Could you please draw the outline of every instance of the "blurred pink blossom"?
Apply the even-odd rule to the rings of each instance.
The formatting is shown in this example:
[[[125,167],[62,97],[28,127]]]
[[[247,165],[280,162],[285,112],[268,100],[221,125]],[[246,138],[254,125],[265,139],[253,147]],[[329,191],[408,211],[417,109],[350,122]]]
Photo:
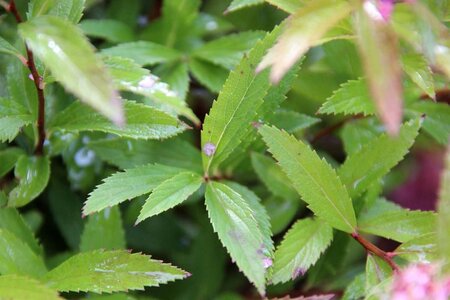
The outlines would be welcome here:
[[[430,264],[418,264],[416,265],[411,265],[399,273],[395,275],[392,289],[391,300],[448,300],[450,293],[450,277],[443,279],[438,279],[438,273],[439,269],[438,266]]]

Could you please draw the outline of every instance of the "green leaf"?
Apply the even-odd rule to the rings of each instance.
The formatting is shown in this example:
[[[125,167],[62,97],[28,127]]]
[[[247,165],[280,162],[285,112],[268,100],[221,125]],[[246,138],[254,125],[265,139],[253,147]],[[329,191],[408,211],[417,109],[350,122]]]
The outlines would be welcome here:
[[[0,293],[3,299],[14,300],[23,300],[27,299],[40,300],[62,300],[63,298],[59,297],[57,291],[51,289],[36,280],[27,277],[15,275],[5,275],[0,277]]]
[[[22,62],[26,62],[26,58],[24,57],[23,56],[18,49],[17,49],[6,40],[4,38],[0,37],[0,53],[9,54],[15,56],[21,60]]]
[[[276,196],[271,196],[264,199],[264,206],[269,216],[272,231],[273,235],[277,235],[285,230],[292,222],[301,208],[303,208],[303,202],[299,201],[298,197],[293,199],[291,198],[284,198]]]
[[[127,251],[105,251],[99,250],[90,252],[78,254],[70,258],[54,269],[47,273],[43,280],[45,281],[48,286],[59,291],[72,291],[76,292],[83,291],[87,292],[104,293],[132,290],[143,290],[145,286],[157,286],[178,279],[182,279],[190,275],[182,270],[172,266],[150,258],[150,256],[139,254],[132,254]]]
[[[290,133],[295,133],[301,130],[305,129],[318,123],[321,120],[307,115],[299,113],[295,111],[279,109],[275,112],[271,118],[269,118],[269,122],[276,127],[284,130]]]
[[[363,78],[356,80],[350,80],[340,86],[340,88],[334,91],[332,96],[328,98],[326,102],[319,108],[319,113],[326,114],[339,114],[341,113],[346,115],[353,114],[353,115],[360,114],[366,116],[375,114],[375,107],[372,101],[366,82]]]
[[[371,289],[379,284],[392,275],[392,270],[388,264],[380,258],[371,254],[368,254],[366,264],[366,270],[365,268],[366,276],[365,282],[366,288],[365,287],[366,293],[369,293]]]
[[[32,123],[34,120],[32,116],[27,109],[18,102],[0,97],[0,142],[11,141],[16,137],[22,127]]]
[[[402,244],[395,250],[395,254],[400,257],[414,263],[423,263],[428,264],[438,260],[437,237],[437,233],[429,233],[412,239]]]
[[[334,170],[325,160],[321,160],[318,155],[305,144],[294,137],[273,127],[263,126],[259,130],[270,151],[290,180],[297,191],[308,204],[308,206],[314,213],[332,226],[340,230],[351,233],[355,231],[356,225],[356,220],[355,215],[350,198],[346,189]]]
[[[426,60],[422,55],[413,53],[415,54],[407,54],[401,55],[401,59],[402,67],[404,71],[418,87],[422,89],[430,98],[435,98],[435,90],[433,77],[431,69],[428,64]]]
[[[113,43],[120,43],[129,42],[135,39],[134,33],[131,27],[124,23],[116,20],[106,19],[84,19],[79,25],[83,32],[88,36],[96,38],[100,38]]]
[[[257,153],[251,153],[251,159],[252,165],[258,177],[264,184],[271,193],[276,196],[289,199],[295,199],[299,198],[297,193],[290,183],[289,179],[278,164],[271,158],[261,154]]]
[[[199,120],[196,116],[183,100],[165,83],[160,80],[157,76],[150,74],[149,70],[143,68],[130,59],[117,56],[103,56],[102,58],[111,74],[117,88],[122,91],[127,91],[148,97],[145,101],[150,103],[173,116],[182,115],[184,116],[196,124],[200,124]]]
[[[98,131],[115,134],[119,136],[137,139],[164,139],[175,135],[185,130],[186,126],[175,118],[163,112],[146,105],[129,101],[124,102],[125,115],[127,120],[126,125],[120,127],[112,123],[104,117],[90,108],[77,101],[55,116],[49,127],[51,131],[58,130],[65,132]]]
[[[78,28],[66,21],[54,16],[40,16],[19,25],[19,31],[21,35],[26,41],[31,50],[37,55],[50,70],[55,78],[68,90],[77,96],[82,100],[115,122],[121,124],[124,120],[121,102],[117,93],[113,88],[112,82],[102,62],[95,54],[92,46],[87,40]]]
[[[296,279],[299,276],[303,276],[310,266],[314,265],[322,254],[330,244],[333,238],[333,229],[319,219],[313,219],[307,218],[296,222],[289,230],[284,237],[282,242],[277,248],[275,252],[274,264],[272,270],[273,274],[271,279],[274,284],[285,282]]]
[[[179,138],[160,141],[148,140],[132,140],[120,138],[94,140],[88,144],[88,148],[94,150],[99,157],[103,160],[122,169],[132,168],[151,163],[156,163],[191,170],[201,174],[202,170],[201,152],[190,143]]]
[[[15,177],[19,179],[19,183],[9,194],[8,206],[15,207],[20,207],[25,205],[40,195],[47,186],[50,175],[50,161],[48,157],[42,156],[37,157],[35,156],[30,157],[26,156],[22,156],[17,162],[14,173],[15,173]]]
[[[251,127],[251,123],[256,115],[256,111],[262,104],[265,96],[270,87],[267,76],[267,72],[255,74],[254,68],[266,51],[274,42],[279,30],[275,30],[255,46],[255,48],[245,57],[242,60],[235,70],[231,72],[218,98],[214,103],[209,113],[205,118],[201,138],[201,145],[203,150],[209,147],[211,151],[203,151],[203,164],[205,173],[209,173],[213,168],[217,168],[240,143],[246,132]]]
[[[380,179],[385,175],[407,154],[409,149],[413,144],[419,130],[421,123],[421,119],[416,119],[408,122],[401,126],[400,130],[397,137],[391,137],[384,134],[366,144],[358,151],[349,156],[337,172],[339,176],[347,188],[351,197],[355,197],[365,190],[374,182]]]
[[[43,259],[33,252],[27,244],[19,239],[13,234],[6,230],[0,229],[0,272],[2,275],[13,274],[27,275],[38,278],[45,274],[47,271]]]
[[[149,193],[160,184],[166,180],[176,175],[182,171],[182,169],[155,164],[141,166],[116,173],[109,177],[103,180],[104,182],[96,187],[94,191],[90,193],[83,209],[85,215],[93,213],[118,204],[124,201]]]
[[[182,47],[186,39],[190,37],[191,30],[194,22],[198,16],[198,10],[201,4],[201,0],[167,0],[163,2],[162,13],[162,17],[158,21],[150,25],[147,29],[149,39],[156,42],[171,48],[178,48]]]
[[[366,278],[364,273],[360,273],[362,274],[357,275],[352,281],[346,288],[342,297],[342,300],[357,300],[364,299],[365,293],[365,280]]]
[[[108,55],[119,56],[132,59],[137,63],[144,66],[176,60],[182,57],[182,53],[178,52],[177,50],[158,44],[150,42],[144,41],[138,41],[136,42],[126,43],[120,44],[116,46],[102,50],[101,53]]]
[[[85,252],[93,250],[102,249],[109,250],[124,249],[126,245],[125,238],[125,232],[123,228],[121,214],[118,206],[106,208],[102,211],[89,216],[82,235],[81,234],[80,251]]]
[[[66,174],[63,170],[59,170],[55,168],[54,173],[50,182],[47,195],[49,207],[52,217],[67,245],[74,251],[79,251],[80,239],[83,229],[84,223],[81,217],[82,203],[83,198],[77,195],[71,188],[66,178]]]
[[[227,13],[239,10],[240,9],[264,3],[264,0],[233,0],[228,7],[225,12],[226,13]]]
[[[13,147],[9,147],[4,150],[0,151],[0,160],[2,163],[0,166],[0,178],[7,174],[7,173],[13,169],[17,161],[21,155],[25,154],[25,153],[21,148]]]
[[[194,51],[192,55],[228,69],[234,68],[240,61],[245,52],[254,47],[257,41],[264,37],[264,33],[259,31],[250,32],[243,32],[225,36],[207,43]]]
[[[157,74],[163,81],[168,83],[171,88],[176,92],[177,96],[183,100],[186,98],[187,93],[189,89],[189,83],[190,81],[187,63],[183,62],[179,62],[175,61],[176,62],[171,62],[166,64],[160,65],[154,69],[155,74]]]
[[[237,183],[228,181],[224,183],[232,189],[242,196],[242,198],[246,201],[253,213],[253,216],[257,222],[260,230],[263,235],[264,244],[266,253],[266,257],[267,256],[273,257],[273,253],[274,247],[273,242],[271,237],[272,235],[271,228],[270,219],[267,212],[265,208],[261,203],[261,201],[257,195],[252,191],[246,187]]]
[[[189,61],[189,67],[192,74],[199,82],[213,92],[218,93],[221,89],[227,78],[229,71],[219,66],[213,64],[209,62],[199,59],[193,57]]]
[[[279,38],[277,44],[272,48],[269,51],[258,66],[257,71],[272,66],[271,75],[270,75],[272,82],[279,82],[286,72],[313,46],[318,42],[323,35],[337,23],[349,15],[352,10],[352,6],[348,2],[339,0],[319,0],[308,3],[293,14],[283,33]]]
[[[436,228],[436,214],[429,211],[413,211],[399,207],[393,203],[379,198],[368,210],[361,213],[358,219],[358,228],[360,231],[388,238],[401,242],[405,242],[423,235],[435,232]]]
[[[257,288],[260,293],[264,294],[266,268],[270,259],[266,254],[264,239],[263,235],[253,212],[245,199],[238,193],[231,188],[223,184],[215,182],[208,182],[205,196],[208,213],[215,232],[218,234],[220,240],[240,269],[246,276]]]
[[[432,136],[436,140],[442,145],[446,145],[450,137],[450,122],[447,120],[450,120],[450,106],[445,103],[434,103],[430,101],[419,101],[412,104],[407,107],[407,112],[413,112],[417,115],[421,115],[425,114],[423,125],[424,130]]]
[[[364,118],[362,119],[352,120],[346,123],[342,129],[339,134],[344,144],[344,148],[347,155],[349,156],[362,150],[365,145],[378,137],[383,131],[381,127],[376,118]]]
[[[141,211],[137,220],[137,224],[148,218],[159,214],[185,201],[188,197],[199,189],[204,179],[198,174],[190,172],[182,172],[166,180],[156,187],[146,201]]]
[[[45,14],[56,5],[55,0],[33,0],[29,2],[28,9],[27,17],[30,19]]]
[[[450,270],[449,261],[450,263],[450,241],[448,237],[448,229],[450,225],[450,160],[450,147],[448,147],[447,152],[445,158],[445,167],[442,173],[441,182],[439,193],[438,208],[437,233],[438,249],[440,258],[447,262],[446,270],[445,270],[448,274]]]
[[[265,0],[265,2],[267,2],[279,8],[290,14],[294,14],[297,11],[304,5],[305,1],[303,0]]]
[[[14,235],[28,246],[34,253],[38,255],[42,254],[42,249],[39,244],[33,233],[26,222],[15,208],[0,208],[0,229],[7,231]]]
[[[401,75],[402,73],[398,51],[397,37],[389,25],[383,18],[373,2],[366,2],[356,15],[354,27],[357,33],[359,49],[361,54],[370,92],[374,101],[379,116],[385,126],[388,133],[392,135],[397,135],[402,121],[402,104],[403,100]]]
[[[78,23],[82,16],[85,5],[86,0],[65,0],[63,1],[56,1],[56,3],[53,7],[48,14],[50,15],[57,16],[69,21],[74,24]]]

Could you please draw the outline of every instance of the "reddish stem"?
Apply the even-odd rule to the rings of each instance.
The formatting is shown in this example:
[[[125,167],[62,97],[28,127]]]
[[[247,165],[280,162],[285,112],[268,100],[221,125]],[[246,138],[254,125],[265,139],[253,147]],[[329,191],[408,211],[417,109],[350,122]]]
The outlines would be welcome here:
[[[358,242],[369,252],[379,257],[385,261],[392,269],[392,270],[396,272],[399,271],[399,267],[397,265],[393,260],[393,256],[392,253],[389,253],[382,250],[359,234],[355,232],[350,235]]]
[[[364,118],[364,116],[362,115],[357,115],[355,116],[349,117],[342,120],[337,123],[325,128],[321,130],[317,133],[314,136],[310,141],[311,144],[313,144],[323,137],[332,134],[332,133],[340,128],[348,122],[348,121],[353,120]]]
[[[45,99],[42,79],[37,70],[33,54],[26,44],[25,45],[27,56],[27,66],[29,69],[33,78],[33,81],[36,88],[38,99],[38,118],[37,122],[38,136],[38,141],[35,150],[36,155],[43,155],[43,149],[46,136],[45,129]],[[11,0],[7,9],[16,19],[17,23],[21,23],[22,19],[18,11],[14,0]]]

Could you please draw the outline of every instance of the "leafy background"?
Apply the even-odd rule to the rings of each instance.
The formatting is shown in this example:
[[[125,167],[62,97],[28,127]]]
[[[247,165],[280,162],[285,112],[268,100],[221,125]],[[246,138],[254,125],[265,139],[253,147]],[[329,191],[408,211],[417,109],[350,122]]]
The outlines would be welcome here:
[[[202,1],[198,0],[128,1],[35,0],[15,2],[24,22],[19,24],[4,10],[0,19],[0,204],[0,295],[17,299],[68,299],[251,299],[320,294],[335,294],[346,299],[361,299],[392,279],[392,271],[386,261],[368,253],[349,235],[359,233],[384,250],[397,252],[395,263],[402,267],[410,263],[449,260],[448,217],[448,176],[442,178],[450,133],[450,118],[448,82],[450,58],[438,56],[429,58],[435,47],[448,47],[449,10],[445,1],[423,1],[423,6],[404,3],[397,4],[389,24],[372,22],[358,6],[342,1]],[[36,57],[36,66],[45,95],[46,139],[42,156],[34,151],[40,135],[35,125],[39,113],[36,89],[23,62],[26,58],[24,40]],[[379,42],[395,33],[399,45]],[[293,43],[298,51],[293,59],[284,53]],[[440,214],[435,213],[440,185]],[[378,55],[395,52],[395,57]],[[294,21],[284,21],[289,14]]]

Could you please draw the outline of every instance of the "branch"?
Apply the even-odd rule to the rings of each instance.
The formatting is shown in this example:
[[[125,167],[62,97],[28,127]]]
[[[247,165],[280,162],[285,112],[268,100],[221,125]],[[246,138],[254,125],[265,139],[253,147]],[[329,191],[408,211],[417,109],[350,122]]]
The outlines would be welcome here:
[[[44,85],[42,79],[37,70],[33,54],[26,44],[25,45],[27,56],[27,62],[26,64],[30,71],[33,78],[33,81],[36,88],[38,99],[38,118],[37,122],[38,136],[38,141],[35,150],[35,155],[43,155],[43,148],[46,136],[45,129],[45,106]],[[11,0],[9,4],[5,9],[12,14],[16,18],[17,23],[21,23],[22,19],[18,11],[14,0]]]
[[[365,117],[362,115],[356,115],[344,119],[335,124],[332,125],[323,129],[318,132],[311,138],[310,143],[313,144],[315,143],[323,137],[331,134],[335,131],[339,129],[348,122],[352,120],[360,119]]]
[[[350,235],[358,242],[369,252],[379,257],[385,261],[391,267],[394,272],[398,272],[399,268],[396,263],[392,260],[393,256],[392,253],[385,252],[369,241],[367,240],[359,234],[355,232]]]

